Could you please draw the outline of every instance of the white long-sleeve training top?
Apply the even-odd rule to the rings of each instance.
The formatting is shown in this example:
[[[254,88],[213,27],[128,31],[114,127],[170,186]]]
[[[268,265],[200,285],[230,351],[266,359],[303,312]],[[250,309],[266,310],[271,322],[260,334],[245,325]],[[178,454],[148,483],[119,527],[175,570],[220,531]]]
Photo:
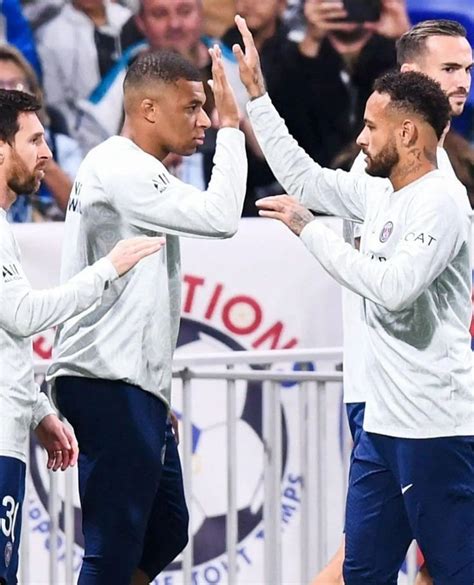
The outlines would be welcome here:
[[[469,329],[472,312],[471,301],[471,237],[470,208],[468,202],[461,208],[457,183],[435,170],[397,192],[390,189],[373,191],[371,177],[365,174],[356,177],[347,172],[323,169],[306,154],[289,134],[283,122],[266,95],[249,103],[248,110],[259,143],[275,175],[285,190],[311,209],[362,222],[362,253],[357,252],[338,235],[316,220],[304,228],[300,238],[329,274],[345,286],[364,297],[364,358],[368,388],[364,427],[367,431],[399,437],[423,438],[474,434],[474,384]]]
[[[69,278],[107,252],[120,239],[135,235],[166,235],[166,245],[160,252],[144,260],[106,292],[103,304],[87,314],[71,320],[58,330],[49,378],[67,375],[123,381],[136,385],[169,403],[171,383],[171,364],[178,334],[181,299],[179,236],[222,238],[231,237],[237,230],[246,188],[247,164],[245,152],[244,136],[238,129],[222,128],[218,133],[212,176],[207,191],[201,191],[173,177],[160,161],[145,152],[129,139],[118,136],[112,137],[91,151],[82,163],[73,187],[66,219],[62,261],[62,279]]]
[[[34,429],[45,416],[54,412],[46,395],[40,392],[34,381],[33,361],[31,336],[41,331],[54,326],[89,307],[101,298],[107,283],[117,278],[117,274],[111,262],[107,259],[102,259],[93,266],[82,272],[65,285],[47,290],[33,290],[30,285],[21,267],[20,252],[4,210],[0,208],[0,264],[1,268],[0,283],[0,455],[14,457],[25,461],[29,429]]]
[[[363,298],[346,287],[342,287],[343,328],[344,336],[344,377],[343,386],[344,402],[349,403],[365,402],[367,393],[367,381],[365,375],[366,369],[364,363],[365,346],[363,342],[364,302]],[[465,209],[466,202],[468,198],[466,190],[456,176],[446,151],[438,146],[437,153],[437,161],[439,170],[447,177],[458,183],[458,188],[454,192],[461,209]],[[343,224],[343,234],[344,240],[354,246],[354,237],[360,237],[361,225],[344,219]],[[357,174],[364,174],[366,166],[365,156],[361,150],[349,172]],[[388,179],[377,178],[373,177],[371,182],[375,190],[389,188],[393,190],[391,183]]]

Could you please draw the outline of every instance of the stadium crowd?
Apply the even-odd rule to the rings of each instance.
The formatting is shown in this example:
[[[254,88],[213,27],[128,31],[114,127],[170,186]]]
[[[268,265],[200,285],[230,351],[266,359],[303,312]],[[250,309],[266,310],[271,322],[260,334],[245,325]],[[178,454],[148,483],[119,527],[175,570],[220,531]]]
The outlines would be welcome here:
[[[197,65],[206,80],[211,76],[208,48],[217,40],[221,46],[227,73],[241,110],[241,127],[245,134],[249,167],[243,216],[257,216],[255,202],[258,198],[283,192],[264,159],[245,113],[246,93],[240,81],[232,45],[241,41],[232,19],[236,13],[245,17],[255,38],[269,94],[291,133],[312,158],[325,166],[349,169],[358,152],[355,139],[362,127],[363,110],[375,80],[379,75],[396,67],[396,41],[411,25],[410,7],[405,0],[383,0],[380,18],[377,22],[349,23],[338,18],[338,3],[319,0],[97,0],[4,0],[1,4],[0,88],[25,90],[44,100],[41,116],[53,156],[40,192],[30,198],[19,198],[8,213],[11,222],[60,220],[64,218],[72,182],[83,156],[106,138],[119,133],[123,119],[122,83],[127,69],[137,56],[148,49],[166,48],[176,50]],[[465,185],[474,208],[474,106],[471,102],[458,126],[448,134],[445,145],[457,175]],[[209,181],[217,129],[217,124],[206,133],[206,141],[196,154],[185,158],[170,154],[165,164],[177,177],[202,189]],[[206,112],[215,120],[212,94],[208,91]]]

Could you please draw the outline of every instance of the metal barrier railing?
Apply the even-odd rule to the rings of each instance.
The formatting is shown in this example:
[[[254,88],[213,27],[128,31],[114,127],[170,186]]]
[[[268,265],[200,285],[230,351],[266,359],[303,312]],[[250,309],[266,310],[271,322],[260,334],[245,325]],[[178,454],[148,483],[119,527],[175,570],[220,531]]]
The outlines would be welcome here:
[[[298,403],[298,420],[301,466],[304,477],[301,494],[300,549],[300,582],[307,585],[318,571],[327,561],[327,511],[326,458],[320,455],[326,453],[326,403],[328,384],[342,382],[342,373],[335,371],[294,371],[287,367],[284,371],[272,369],[275,365],[308,362],[337,362],[342,360],[341,348],[327,348],[318,350],[239,351],[223,353],[176,357],[173,363],[174,369],[173,377],[180,380],[182,385],[182,404],[183,472],[186,496],[190,504],[193,491],[192,480],[192,404],[191,397],[193,380],[221,380],[226,382],[227,504],[226,525],[227,583],[237,584],[238,515],[237,504],[237,452],[236,381],[258,381],[263,383],[263,409],[264,483],[263,517],[264,529],[264,583],[282,584],[281,524],[282,428],[280,395],[281,383],[289,381],[299,384]],[[74,520],[72,494],[73,475],[68,470],[65,474],[64,523],[65,549],[65,585],[74,585],[73,559],[74,555]],[[51,585],[58,585],[58,557],[56,544],[59,534],[57,495],[58,475],[50,472],[49,509],[51,514],[49,572]],[[28,514],[25,512],[20,573],[20,584],[29,585],[28,548]],[[188,585],[193,582],[193,537],[183,553],[182,583]],[[409,583],[413,582],[416,569],[413,553],[409,561]],[[39,374],[46,372],[47,362],[39,362],[34,369]],[[260,369],[243,369],[236,366],[258,366]],[[218,365],[224,367],[220,372],[210,368]],[[192,517],[192,505],[188,507]]]

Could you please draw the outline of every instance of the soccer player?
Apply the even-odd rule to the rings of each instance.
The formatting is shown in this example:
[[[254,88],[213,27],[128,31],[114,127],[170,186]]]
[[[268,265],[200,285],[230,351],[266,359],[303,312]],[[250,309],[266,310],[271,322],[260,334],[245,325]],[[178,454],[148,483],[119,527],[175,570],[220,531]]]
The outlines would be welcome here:
[[[465,585],[474,581],[474,493],[471,486],[474,469],[474,386],[469,330],[471,314],[470,207],[460,185],[437,170],[436,149],[450,117],[450,102],[437,83],[419,72],[392,73],[379,79],[366,107],[365,127],[357,140],[365,154],[368,174],[390,179],[390,185],[378,188],[372,177],[322,169],[297,146],[266,95],[255,49],[244,21],[236,17],[247,48],[245,54],[236,46],[243,81],[252,99],[248,108],[253,126],[267,160],[284,188],[298,197],[280,196],[259,201],[262,216],[278,218],[295,231],[323,266],[339,282],[364,298],[364,327],[360,342],[365,347],[364,361],[367,396],[363,430],[352,463],[346,514],[346,548],[343,574],[346,585],[395,585],[399,569],[412,537],[419,542],[436,585]],[[318,221],[303,205],[323,212],[363,222],[360,254]]]
[[[141,264],[135,272],[122,282],[112,284],[101,307],[60,327],[51,370],[59,408],[73,426],[81,446],[79,461],[79,485],[82,508],[85,554],[79,580],[79,585],[123,585],[148,583],[172,561],[188,541],[188,519],[177,447],[169,421],[172,358],[177,339],[181,304],[179,236],[227,238],[236,232],[245,194],[247,168],[243,133],[239,129],[239,112],[225,75],[219,48],[211,49],[214,99],[221,123],[211,179],[206,191],[199,190],[171,176],[161,161],[171,152],[186,156],[195,152],[211,122],[203,109],[205,95],[199,70],[177,53],[167,51],[149,52],[139,57],[128,70],[124,83],[125,122],[121,136],[112,137],[91,151],[83,162],[76,179],[75,192],[67,213],[62,274],[68,278],[111,248],[116,238],[132,234],[166,234],[166,253]]]
[[[6,213],[18,195],[33,194],[39,187],[51,154],[44,137],[44,130],[36,114],[41,106],[33,96],[17,91],[0,90],[0,352],[1,356],[0,375],[0,583],[7,585],[16,583],[21,522],[21,512],[25,489],[25,465],[30,428],[35,431],[37,438],[48,454],[47,468],[55,471],[75,465],[79,449],[74,435],[57,417],[47,397],[34,382],[31,336],[82,312],[101,300],[106,287],[131,268],[142,258],[159,250],[163,242],[160,238],[135,238],[131,241],[119,243],[108,255],[80,273],[63,286],[43,291],[32,290],[21,267],[20,252],[10,226],[6,220]]]
[[[397,59],[401,71],[421,71],[436,80],[449,98],[452,117],[462,113],[470,89],[472,61],[472,50],[466,36],[466,30],[458,22],[445,20],[431,20],[418,23],[401,37],[397,43]],[[362,327],[363,301],[361,297],[344,287],[343,291],[344,353],[344,396],[353,442],[353,453],[356,449],[362,427],[365,404],[366,384],[364,377],[363,357],[360,336]],[[314,581],[312,585],[343,585],[342,568],[344,549],[343,545],[327,566]],[[438,167],[446,176],[455,177],[452,167],[446,152],[442,147],[444,134],[437,150]],[[359,225],[344,220],[344,232],[346,241],[355,244],[354,235],[360,231]],[[361,151],[351,172],[365,172],[364,153]],[[430,585],[431,581],[424,566],[417,579],[417,585]],[[384,183],[388,179],[379,179]]]

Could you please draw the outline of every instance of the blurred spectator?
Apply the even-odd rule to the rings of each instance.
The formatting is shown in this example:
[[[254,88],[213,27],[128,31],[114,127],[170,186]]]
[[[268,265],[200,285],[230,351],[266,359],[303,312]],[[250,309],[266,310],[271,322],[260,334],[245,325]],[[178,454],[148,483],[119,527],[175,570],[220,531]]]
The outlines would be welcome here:
[[[17,48],[24,56],[34,69],[39,77],[41,76],[41,68],[36,49],[36,45],[31,28],[30,24],[24,15],[20,0],[0,0],[0,38]]]
[[[46,23],[56,16],[60,11],[67,0],[22,0],[23,10],[25,16],[28,20],[33,30],[34,30]]]
[[[234,6],[234,0],[203,0],[204,24],[204,33],[209,36],[216,38],[220,38],[224,34],[226,30],[232,26],[235,13]]]
[[[130,11],[121,5],[105,0],[74,0],[65,4],[57,16],[37,30],[38,47],[44,72],[43,83],[47,103],[57,108],[64,116],[70,132],[74,136],[77,123],[78,110],[77,105],[78,100],[88,97],[90,93],[120,57],[121,53],[119,34],[122,25],[130,17]]]
[[[361,128],[365,103],[372,90],[373,81],[385,71],[396,66],[395,40],[410,27],[404,0],[382,0],[382,11],[380,20],[375,23],[350,23],[343,21],[348,16],[339,0],[305,0],[304,12],[307,23],[305,36],[300,43],[287,42],[281,54],[277,71],[267,80],[269,92],[275,105],[285,120],[292,134],[309,155],[323,165],[329,165],[338,152],[355,137]]]
[[[42,185],[38,193],[31,197],[24,197],[18,198],[9,211],[8,217],[10,221],[20,222],[49,219],[63,219],[74,177],[82,158],[82,154],[76,141],[65,135],[60,127],[65,125],[60,116],[53,111],[49,113],[43,108],[38,114],[45,128],[46,139],[53,153],[53,158],[48,165]],[[36,76],[32,68],[18,50],[9,45],[0,45],[0,88],[21,90],[32,94],[41,100],[41,90]]]

